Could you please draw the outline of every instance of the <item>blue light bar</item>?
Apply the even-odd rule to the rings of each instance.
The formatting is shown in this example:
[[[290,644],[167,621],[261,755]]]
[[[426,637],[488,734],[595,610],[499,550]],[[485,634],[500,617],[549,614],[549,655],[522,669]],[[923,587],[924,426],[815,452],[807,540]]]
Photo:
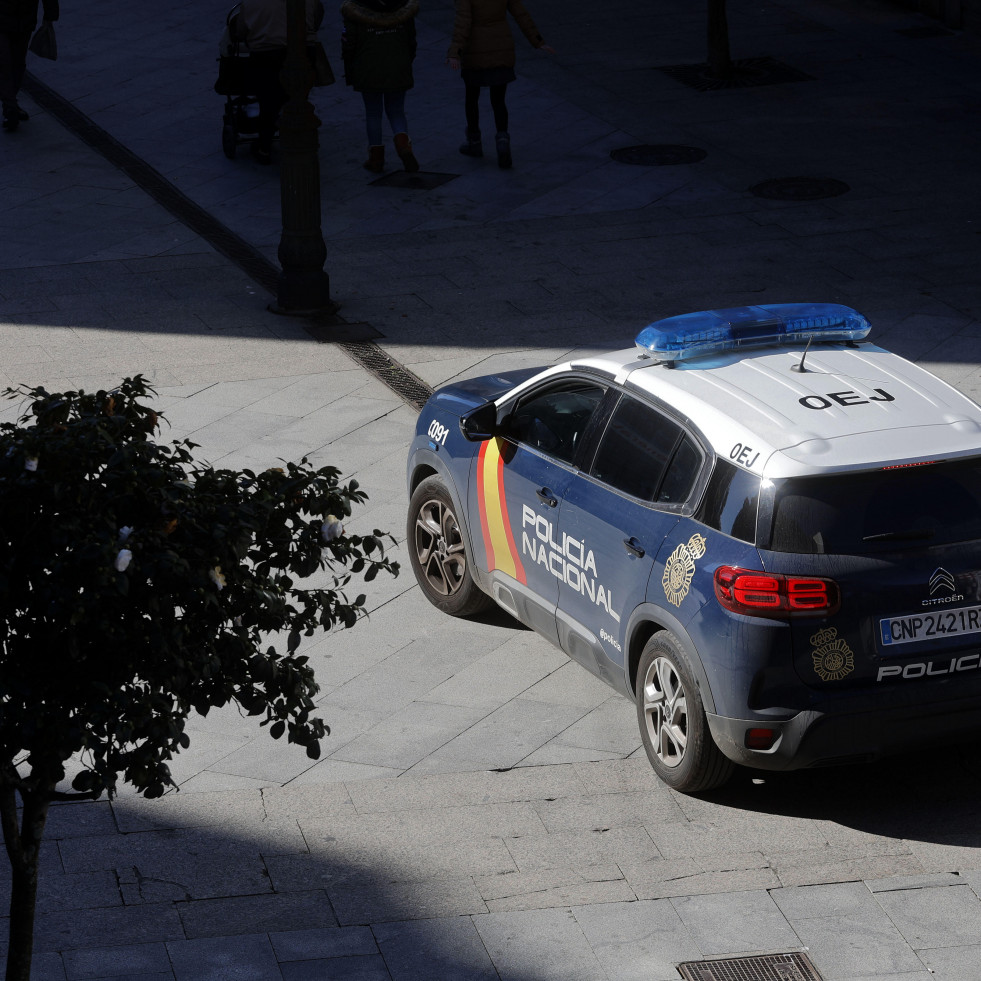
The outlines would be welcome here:
[[[652,322],[638,334],[635,343],[661,361],[674,361],[724,352],[746,347],[804,344],[809,341],[856,341],[864,339],[870,331],[870,324],[866,318],[853,309],[843,305],[828,303],[789,303],[749,306],[684,314]]]

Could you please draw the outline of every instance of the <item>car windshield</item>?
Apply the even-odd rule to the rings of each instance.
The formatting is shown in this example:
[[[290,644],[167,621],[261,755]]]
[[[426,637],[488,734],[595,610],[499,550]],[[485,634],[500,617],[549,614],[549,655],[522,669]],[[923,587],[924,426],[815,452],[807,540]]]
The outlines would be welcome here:
[[[915,547],[928,547],[981,539],[981,457],[859,473],[797,478],[774,482],[774,504],[770,548],[776,551],[812,554],[866,554]]]

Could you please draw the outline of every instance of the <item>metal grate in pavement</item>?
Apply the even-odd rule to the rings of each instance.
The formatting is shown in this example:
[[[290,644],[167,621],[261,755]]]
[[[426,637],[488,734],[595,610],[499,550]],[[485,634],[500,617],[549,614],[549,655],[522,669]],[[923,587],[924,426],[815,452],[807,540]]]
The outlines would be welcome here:
[[[394,171],[370,182],[372,186],[382,186],[422,190],[432,190],[458,177],[460,175],[446,173]]]
[[[755,196],[771,200],[804,201],[820,200],[841,195],[851,190],[849,185],[839,180],[830,178],[794,177],[768,180],[752,186],[749,190]]]
[[[124,173],[159,204],[237,266],[258,284],[274,295],[278,291],[279,269],[260,252],[186,196],[154,168],[131,151],[55,91],[28,72],[22,85],[32,99],[84,142]],[[308,318],[307,332],[318,342],[332,341],[408,403],[420,409],[433,390],[366,337],[382,336],[368,324],[348,323],[335,315],[325,322],[323,318]],[[452,179],[453,175],[433,175]]]
[[[732,958],[710,961],[686,962],[678,965],[678,969],[685,981],[823,981],[805,953],[785,953]]]
[[[697,64],[661,66],[657,70],[698,91],[740,88],[814,80],[813,76],[767,56],[732,61],[732,73],[725,76],[714,75],[707,63]]]
[[[681,145],[639,145],[614,149],[610,152],[611,158],[616,162],[635,165],[650,166],[667,166],[699,162],[706,157],[707,153],[704,149]]]

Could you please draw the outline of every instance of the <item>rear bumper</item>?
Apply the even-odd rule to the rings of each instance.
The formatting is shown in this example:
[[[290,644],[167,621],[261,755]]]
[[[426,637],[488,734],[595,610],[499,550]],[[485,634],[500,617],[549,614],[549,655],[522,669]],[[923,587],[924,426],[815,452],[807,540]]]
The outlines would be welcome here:
[[[744,720],[710,715],[708,721],[712,737],[723,754],[738,764],[762,770],[789,770],[874,760],[879,757],[935,745],[952,744],[981,734],[981,696],[980,692],[969,696],[925,704],[902,697],[901,704],[887,704],[859,710],[845,704],[803,711],[783,721]],[[765,728],[775,730],[776,740],[769,750],[753,750],[746,747],[747,730]]]

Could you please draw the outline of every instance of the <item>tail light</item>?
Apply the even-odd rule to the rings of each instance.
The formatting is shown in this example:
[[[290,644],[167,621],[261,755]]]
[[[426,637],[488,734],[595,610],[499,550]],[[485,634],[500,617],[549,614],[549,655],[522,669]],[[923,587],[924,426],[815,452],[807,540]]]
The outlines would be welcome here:
[[[714,573],[715,592],[719,603],[726,609],[743,615],[780,618],[799,616],[829,615],[837,612],[840,605],[840,589],[833,580],[811,577],[778,575],[729,566],[720,566]]]

